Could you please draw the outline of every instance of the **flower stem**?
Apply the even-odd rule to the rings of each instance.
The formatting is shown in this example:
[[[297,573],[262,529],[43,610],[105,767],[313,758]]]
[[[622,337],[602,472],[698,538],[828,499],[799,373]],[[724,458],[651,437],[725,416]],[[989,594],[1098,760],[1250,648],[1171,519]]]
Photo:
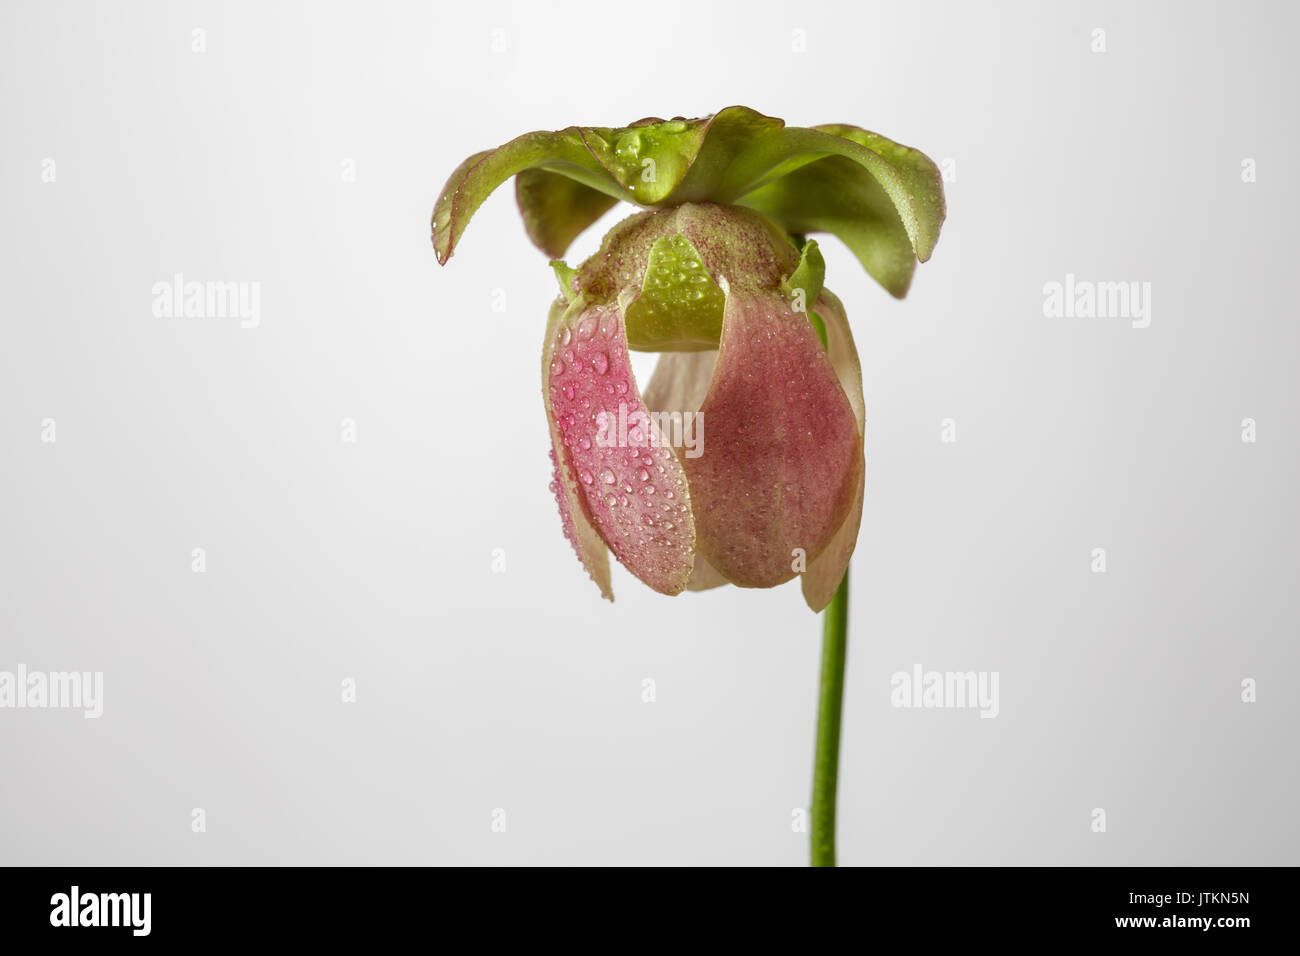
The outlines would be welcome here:
[[[835,842],[836,799],[844,676],[847,647],[848,597],[848,569],[823,616],[823,645],[811,814],[811,865],[817,867],[832,867],[836,865]]]

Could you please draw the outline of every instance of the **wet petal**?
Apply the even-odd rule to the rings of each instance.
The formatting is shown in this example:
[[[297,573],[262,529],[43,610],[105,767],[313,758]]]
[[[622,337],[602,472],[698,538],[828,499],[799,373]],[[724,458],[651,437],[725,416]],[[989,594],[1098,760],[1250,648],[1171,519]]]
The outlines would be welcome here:
[[[615,556],[639,579],[661,593],[675,594],[686,588],[693,566],[695,533],[690,494],[682,467],[641,399],[629,362],[626,335],[617,305],[585,307],[579,298],[562,315],[548,339],[549,358],[544,370],[546,398],[553,411],[559,439],[574,470],[583,513]]]
[[[865,462],[860,442],[857,486],[849,513],[821,554],[809,563],[800,583],[806,601],[812,610],[821,611],[828,605],[842,579],[856,545],[861,522],[865,481]],[[842,304],[832,293],[824,289],[814,308],[827,334],[827,355],[853,410],[860,438],[864,435],[865,419],[862,372],[856,349]]]
[[[741,586],[770,587],[793,578],[798,548],[810,562],[820,555],[851,509],[860,471],[861,441],[854,413],[808,316],[792,310],[780,295],[728,291],[720,350],[712,382],[702,406],[703,455],[683,460],[694,500],[698,550],[725,578]]]
[[[552,403],[543,396],[552,444],[551,455],[553,470],[551,489],[556,498],[565,535],[592,579],[599,587],[602,597],[613,601],[608,554],[608,550],[582,509],[577,477],[568,452],[562,443]],[[566,309],[565,303],[558,301],[552,306],[543,349],[543,377],[554,358],[557,326]]]

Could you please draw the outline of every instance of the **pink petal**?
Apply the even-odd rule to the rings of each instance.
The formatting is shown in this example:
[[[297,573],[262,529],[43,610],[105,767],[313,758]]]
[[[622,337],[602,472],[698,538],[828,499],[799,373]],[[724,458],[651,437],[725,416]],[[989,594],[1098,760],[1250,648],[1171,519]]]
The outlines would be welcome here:
[[[553,478],[550,488],[556,498],[565,535],[592,579],[599,587],[602,597],[613,601],[607,548],[587,518],[582,509],[577,477],[568,453],[561,440],[555,414],[550,401],[546,400],[545,405],[552,445]],[[557,326],[565,311],[565,303],[561,300],[552,305],[543,352],[543,377],[553,360]]]
[[[861,440],[854,412],[807,315],[794,311],[779,294],[729,289],[718,359],[708,394],[701,407],[704,427],[703,455],[683,460],[693,499],[699,551],[722,576],[743,587],[771,587],[793,578],[799,548],[810,562],[820,555],[851,510],[861,470]]]
[[[580,300],[561,317],[548,337],[544,375],[546,397],[562,449],[577,478],[576,488],[583,514],[617,558],[644,583],[665,594],[676,594],[686,588],[693,564],[695,536],[691,497],[683,470],[642,401],[629,362],[626,335],[618,306],[610,305],[582,309]]]
[[[858,480],[851,510],[822,553],[809,563],[800,583],[808,606],[818,613],[828,605],[842,579],[855,547],[861,523],[865,482],[865,464],[860,443]],[[860,438],[864,435],[865,411],[861,365],[842,304],[832,293],[823,289],[814,309],[823,322],[827,335],[827,355],[854,412]]]

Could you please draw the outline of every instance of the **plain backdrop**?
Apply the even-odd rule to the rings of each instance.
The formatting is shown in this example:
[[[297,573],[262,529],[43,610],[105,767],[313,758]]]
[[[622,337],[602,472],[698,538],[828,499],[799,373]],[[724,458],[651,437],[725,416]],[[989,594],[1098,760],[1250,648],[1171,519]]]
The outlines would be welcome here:
[[[1287,3],[770,3],[538,4],[482,3],[4,3],[0,23],[3,342],[0,346],[0,669],[103,672],[105,713],[0,709],[0,863],[804,864],[808,838],[795,827],[809,797],[820,630],[797,587],[660,597],[616,566],[614,605],[601,601],[563,537],[551,494],[538,356],[555,278],[520,226],[509,183],[484,205],[447,268],[430,251],[428,217],[442,184],[462,158],[530,130],[704,114],[739,103],[799,125],[851,122],[920,148],[950,171],[948,223],[906,301],[891,300],[829,236],[827,284],[847,305],[866,374],[868,489],[853,574],[840,811],[840,861],[850,864],[1296,864],[1298,396],[1295,7]],[[1000,674],[1000,715],[891,707],[890,676],[915,667]],[[155,317],[152,287],[174,277],[259,283],[261,321]],[[1045,283],[1080,280],[1151,282],[1151,323],[1044,316]],[[581,238],[567,258],[580,262],[626,206]]]

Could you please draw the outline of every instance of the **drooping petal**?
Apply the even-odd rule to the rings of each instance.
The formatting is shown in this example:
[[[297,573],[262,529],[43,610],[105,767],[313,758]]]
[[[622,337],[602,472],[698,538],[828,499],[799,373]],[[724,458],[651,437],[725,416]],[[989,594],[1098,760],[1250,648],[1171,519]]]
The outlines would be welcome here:
[[[572,127],[556,132],[539,131],[522,135],[496,149],[474,154],[453,172],[438,199],[432,217],[433,244],[439,262],[445,264],[452,254],[471,217],[491,192],[507,179],[527,169],[544,169],[562,173],[567,177],[615,198],[635,203],[635,197],[612,180],[605,169],[587,147],[581,130]]]
[[[792,233],[829,232],[841,239],[858,258],[863,267],[893,295],[902,298],[907,292],[918,260],[924,262],[930,257],[946,212],[939,169],[924,154],[858,127],[835,125],[788,131],[791,136],[825,146],[840,144],[841,148],[748,192],[739,202],[769,215]]]
[[[555,132],[532,132],[470,158],[453,173],[439,197],[433,215],[433,242],[440,262],[447,262],[472,214],[499,184],[517,175],[517,196],[530,238],[552,257],[562,256],[570,241],[620,199],[648,208],[676,207],[686,203],[742,204],[765,213],[789,233],[828,231],[841,236],[868,270],[895,296],[904,295],[917,260],[926,261],[932,253],[945,212],[942,183],[936,166],[920,152],[859,127],[837,124],[809,128],[787,127],[782,120],[734,105],[702,119],[645,119],[624,128],[571,127]]]
[[[516,199],[528,236],[537,247],[553,258],[562,257],[574,239],[617,203],[617,199],[560,174],[541,169],[525,169],[516,175]]]
[[[600,590],[602,597],[613,601],[607,548],[582,509],[578,480],[567,449],[562,441],[553,406],[544,387],[543,394],[551,441],[551,458],[553,466],[551,489],[556,498],[564,533],[585,568]],[[543,379],[554,359],[558,323],[566,311],[566,303],[558,299],[551,308],[543,350]]]
[[[796,575],[800,551],[808,562],[818,557],[849,514],[860,473],[861,439],[852,408],[807,314],[794,311],[778,293],[743,293],[724,286],[727,298],[720,349],[709,390],[701,408],[703,455],[683,460],[694,500],[698,550],[727,580],[745,587],[770,587],[789,580]]]
[[[695,546],[695,527],[686,475],[654,418],[648,415],[633,377],[622,316],[617,305],[586,307],[579,296],[560,317],[548,339],[549,360],[544,369],[545,389],[560,441],[577,478],[576,488],[584,515],[615,556],[639,579],[661,593],[676,594],[685,588],[691,575]]]
[[[829,604],[843,577],[855,547],[861,523],[865,482],[865,462],[863,447],[860,441],[857,485],[850,511],[821,554],[809,563],[800,583],[806,602],[813,611],[819,612]],[[852,408],[860,438],[865,434],[865,407],[861,366],[844,310],[839,300],[827,290],[823,290],[814,310],[821,320],[827,336],[827,355]]]
[[[694,417],[706,397],[718,355],[717,350],[698,352],[667,352],[662,354],[643,396],[646,406],[654,413],[666,414],[671,422],[674,415],[680,416],[683,423],[683,441],[673,447],[680,461],[699,452],[702,433]],[[687,584],[687,590],[702,591],[730,583],[697,551],[691,576]]]

